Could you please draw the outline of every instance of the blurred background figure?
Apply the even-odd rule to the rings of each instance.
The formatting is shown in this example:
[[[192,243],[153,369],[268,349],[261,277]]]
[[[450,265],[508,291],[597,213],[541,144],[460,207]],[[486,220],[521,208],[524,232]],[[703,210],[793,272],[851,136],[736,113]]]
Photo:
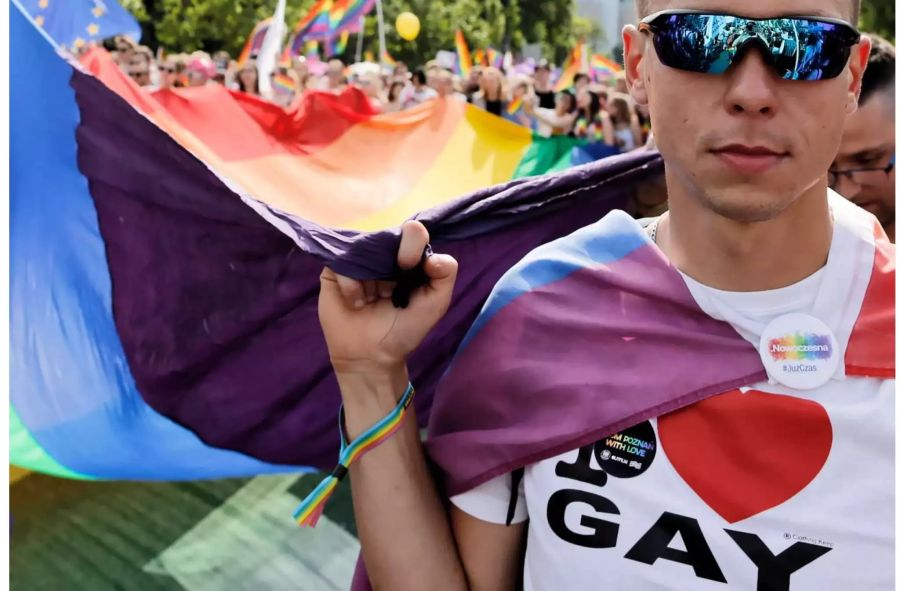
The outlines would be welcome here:
[[[846,198],[874,214],[894,242],[895,206],[895,47],[879,36],[871,35],[873,42],[872,52],[864,75],[858,110],[848,118],[839,152],[829,172],[829,185]]]
[[[612,95],[609,105],[610,113],[614,134],[615,144],[621,152],[627,152],[643,146],[643,133],[631,96],[619,93]]]
[[[310,82],[310,77],[309,66],[306,57],[302,56],[294,56],[292,59],[292,66],[298,77],[299,85],[302,92],[309,88]]]
[[[427,77],[424,69],[418,69],[413,73],[412,80],[412,85],[406,86],[401,94],[400,101],[405,110],[437,97],[436,91],[427,85]]]
[[[556,95],[550,82],[551,66],[546,59],[542,59],[537,63],[534,73],[534,87],[535,93],[538,98],[538,105],[540,108],[553,109],[555,106],[555,101]]]
[[[219,51],[214,54],[212,58],[215,68],[216,73],[212,80],[227,87],[231,81],[228,79],[231,62],[230,55],[225,51]]]
[[[453,75],[445,69],[441,69],[435,76],[435,89],[439,98],[446,98],[456,100],[462,102],[466,102],[466,96],[462,93],[458,92],[455,88]]]
[[[347,81],[344,72],[344,65],[342,61],[338,59],[333,59],[328,62],[325,78],[324,90],[336,93],[340,93],[345,88]]]
[[[577,114],[575,97],[570,91],[564,90],[556,95],[554,109],[539,107],[539,98],[536,96],[526,103],[526,112],[535,118],[537,125],[537,133],[544,137],[548,137],[568,135],[572,132]]]
[[[377,72],[366,72],[360,76],[356,84],[366,95],[374,108],[381,112],[386,110],[388,102],[383,89],[383,81]]]
[[[284,66],[279,66],[274,69],[270,75],[271,81],[271,95],[270,100],[282,107],[286,108],[292,105],[299,95],[299,80],[296,73],[292,68]]]
[[[525,106],[526,102],[535,100],[535,97],[531,79],[525,76],[518,76],[511,83],[510,99],[504,110],[503,117],[513,122],[528,128],[534,130],[536,126],[536,121],[526,110]]]
[[[179,56],[168,56],[164,61],[160,68],[160,88],[166,89],[183,87],[185,83],[184,79],[185,75],[186,64],[183,58]]]
[[[406,86],[403,81],[394,80],[390,85],[387,95],[387,104],[385,110],[387,112],[393,112],[400,111],[404,108],[401,99],[403,92]]]
[[[484,68],[480,78],[479,89],[476,93],[472,95],[471,102],[474,105],[498,116],[503,116],[506,107],[505,92],[504,86],[505,82],[503,75],[496,67],[488,67]]]
[[[239,91],[255,96],[260,96],[258,74],[258,69],[255,60],[248,60],[238,72],[236,78],[236,83]]]
[[[192,87],[203,86],[215,77],[216,73],[216,69],[214,64],[207,54],[200,52],[195,52],[191,57],[187,64],[185,71],[187,79],[187,85]]]

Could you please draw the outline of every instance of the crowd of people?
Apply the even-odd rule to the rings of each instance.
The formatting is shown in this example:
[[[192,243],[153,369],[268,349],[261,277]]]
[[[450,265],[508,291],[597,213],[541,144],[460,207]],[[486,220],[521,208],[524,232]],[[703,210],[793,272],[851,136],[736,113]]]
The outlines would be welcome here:
[[[402,111],[436,98],[466,102],[527,128],[544,137],[570,136],[591,144],[602,144],[617,153],[654,145],[647,108],[636,104],[627,92],[624,75],[599,83],[585,73],[576,74],[570,89],[554,91],[553,66],[544,59],[506,73],[497,67],[474,66],[464,79],[433,60],[412,71],[402,62],[386,67],[370,62],[347,65],[335,58],[325,62],[300,56],[292,58],[290,64],[280,62],[271,73],[268,93],[261,92],[259,68],[253,58],[240,64],[225,52],[181,54],[165,56],[122,36],[106,41],[115,61],[136,83],[151,90],[217,84],[289,107],[309,89],[337,93],[352,85],[364,93],[376,109],[382,112]],[[863,89],[860,112],[848,122],[848,139],[832,166],[831,187],[875,213],[893,237],[894,203],[893,179],[894,143],[892,134],[877,141],[875,135],[891,133],[894,128],[878,124],[893,117],[894,46],[874,35],[873,56]],[[873,123],[856,132],[855,127],[864,127],[870,118]],[[885,96],[885,101],[869,99]],[[869,143],[879,148],[869,150]]]
[[[225,52],[170,55],[156,55],[147,47],[136,44],[126,37],[116,37],[109,47],[116,61],[137,84],[152,89],[187,87],[218,83],[234,90],[261,97],[285,107],[291,106],[306,90],[340,92],[352,85],[365,93],[374,107],[381,112],[402,111],[436,98],[466,102],[529,129],[542,136],[572,136],[589,143],[603,144],[622,152],[644,147],[650,140],[650,119],[646,108],[636,105],[626,91],[624,76],[603,82],[595,82],[585,73],[575,75],[571,88],[556,92],[551,77],[552,65],[544,59],[506,72],[496,67],[474,66],[465,79],[432,60],[414,71],[401,61],[388,68],[369,62],[346,65],[338,58],[323,62],[298,56],[277,65],[271,73],[268,93],[261,92],[260,71],[254,58],[238,63]]]

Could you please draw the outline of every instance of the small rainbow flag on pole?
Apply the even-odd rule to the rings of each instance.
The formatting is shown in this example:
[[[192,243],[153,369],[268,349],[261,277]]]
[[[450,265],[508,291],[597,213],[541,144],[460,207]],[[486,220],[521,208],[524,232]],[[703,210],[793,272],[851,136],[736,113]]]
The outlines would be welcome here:
[[[241,67],[254,55],[258,53],[262,46],[263,41],[273,18],[269,17],[258,22],[248,37],[240,55],[237,60],[239,68]]]
[[[575,75],[581,71],[582,62],[584,54],[584,43],[579,41],[573,49],[571,53],[563,65],[561,74],[554,87],[554,92],[560,92],[569,88],[574,84]]]
[[[391,56],[385,48],[381,55],[383,64],[393,67],[395,67],[397,62]]]
[[[517,97],[508,103],[507,108],[507,114],[512,116],[518,113],[521,109],[524,103],[523,98],[521,97]]]
[[[592,54],[590,62],[590,68],[593,79],[598,82],[608,80],[613,78],[622,70],[621,66],[608,57],[598,54]]]
[[[288,94],[296,92],[297,89],[293,79],[289,76],[284,74],[277,74],[272,77],[272,87],[276,93],[283,94]]]
[[[489,65],[502,70],[503,69],[504,55],[492,47],[488,47],[486,51],[486,55],[487,65]]]
[[[457,57],[457,73],[467,79],[472,69],[472,58],[464,36],[460,28],[456,30],[455,37],[455,42]]]

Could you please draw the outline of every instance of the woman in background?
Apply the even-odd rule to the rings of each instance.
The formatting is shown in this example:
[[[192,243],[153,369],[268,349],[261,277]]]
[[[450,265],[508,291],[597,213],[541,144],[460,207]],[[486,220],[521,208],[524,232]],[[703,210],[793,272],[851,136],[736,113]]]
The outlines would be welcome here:
[[[537,106],[536,97],[528,101],[526,105],[526,111],[535,118],[538,124],[538,134],[545,137],[568,135],[573,129],[577,114],[575,98],[571,92],[566,90],[557,94],[554,109],[542,108]]]
[[[260,97],[258,74],[258,69],[255,60],[248,60],[238,72],[236,79],[238,90],[247,94]]]
[[[496,67],[485,67],[479,82],[479,91],[474,94],[471,99],[472,104],[489,112],[502,117],[507,103],[505,99],[503,74]]]
[[[629,96],[617,93],[610,99],[610,115],[614,129],[615,145],[623,152],[627,152],[643,146],[643,132],[637,114]]]

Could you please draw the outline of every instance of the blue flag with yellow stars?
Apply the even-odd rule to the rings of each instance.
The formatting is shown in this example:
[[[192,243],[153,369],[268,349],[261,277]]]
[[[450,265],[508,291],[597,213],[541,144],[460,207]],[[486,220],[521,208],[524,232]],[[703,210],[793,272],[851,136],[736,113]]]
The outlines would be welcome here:
[[[33,20],[37,26],[41,28],[58,44],[69,49],[77,50],[89,42],[98,42],[103,39],[124,33],[136,40],[140,40],[140,27],[133,15],[125,9],[115,0],[12,0],[18,3]]]

